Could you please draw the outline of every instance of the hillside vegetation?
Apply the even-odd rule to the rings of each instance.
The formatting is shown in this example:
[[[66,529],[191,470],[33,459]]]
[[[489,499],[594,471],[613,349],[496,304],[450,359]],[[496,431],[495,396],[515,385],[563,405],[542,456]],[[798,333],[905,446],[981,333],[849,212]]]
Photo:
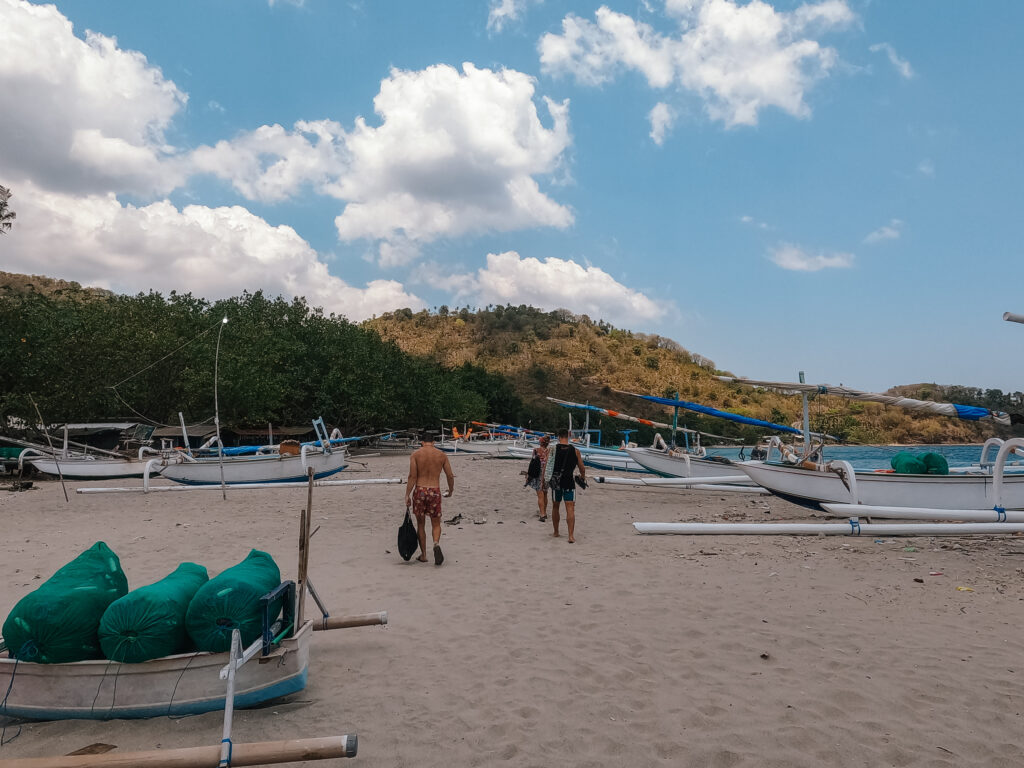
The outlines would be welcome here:
[[[795,424],[801,420],[801,398],[717,381],[715,375],[732,375],[718,368],[714,362],[664,337],[634,333],[564,311],[544,312],[528,306],[500,306],[477,311],[440,309],[436,312],[399,310],[364,323],[411,355],[430,357],[450,369],[470,362],[507,378],[538,420],[566,422],[564,412],[544,399],[549,396],[590,403],[655,420],[668,421],[669,409],[616,393],[615,390],[664,396],[678,395],[683,399],[776,423]],[[981,441],[997,432],[993,424],[975,424],[937,416],[923,416],[871,403],[858,403],[835,397],[814,396],[810,408],[812,428],[857,443],[928,443]],[[1021,399],[990,390],[986,393],[961,387],[945,388],[935,385],[914,385],[901,394],[940,401],[948,390],[962,397],[957,402],[1004,409]],[[686,425],[708,432],[751,439],[759,431],[691,413],[685,416]],[[607,430],[636,426],[606,418],[601,425]]]
[[[546,396],[591,403],[657,421],[670,421],[671,410],[615,391],[673,396],[764,420],[791,425],[800,422],[801,398],[719,382],[715,363],[666,338],[634,333],[564,311],[545,312],[528,306],[389,313],[358,325],[308,306],[303,299],[269,298],[258,292],[216,302],[173,292],[166,297],[154,292],[128,296],[43,277],[0,273],[0,322],[6,342],[0,347],[0,423],[36,423],[35,404],[48,422],[126,419],[175,424],[180,410],[190,424],[209,420],[213,414],[213,370],[217,362],[221,420],[235,427],[301,424],[318,415],[349,433],[436,426],[444,419],[492,421],[552,429],[566,424],[566,411],[546,400]],[[994,435],[994,426],[916,415],[880,405],[814,396],[810,410],[812,428],[857,443],[971,442]],[[898,388],[906,395],[1017,411],[1023,395],[923,384]],[[705,432],[752,441],[764,431],[682,411],[680,422]],[[590,424],[603,429],[606,442],[636,424],[593,416]],[[648,442],[654,435],[645,427],[635,439]]]

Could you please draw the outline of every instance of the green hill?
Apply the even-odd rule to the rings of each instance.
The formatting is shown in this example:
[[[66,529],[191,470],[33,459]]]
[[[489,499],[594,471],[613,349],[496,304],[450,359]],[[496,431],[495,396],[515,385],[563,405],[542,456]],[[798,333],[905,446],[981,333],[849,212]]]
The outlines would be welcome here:
[[[471,362],[509,379],[529,410],[545,423],[566,420],[544,397],[550,396],[594,404],[654,420],[666,421],[669,409],[619,394],[614,390],[670,396],[678,392],[681,398],[760,419],[795,425],[801,420],[801,398],[717,381],[715,375],[731,375],[708,359],[665,337],[634,333],[561,310],[546,312],[527,306],[507,306],[475,311],[441,309],[436,313],[399,310],[363,323],[413,356],[426,356],[449,368]],[[979,441],[995,433],[993,426],[962,422],[938,416],[923,416],[871,403],[859,403],[833,397],[814,396],[810,408],[812,428],[858,443],[930,443]],[[978,401],[978,390],[917,384],[909,396],[940,399],[949,390],[964,397],[956,402],[1002,408],[1014,399],[991,390],[985,404]],[[712,433],[751,438],[759,432],[716,419],[686,415],[686,425]],[[606,420],[605,429],[634,426],[620,421]]]
[[[166,297],[154,292],[129,296],[44,277],[0,273],[0,321],[8,342],[0,347],[0,421],[36,421],[32,398],[49,421],[85,421],[130,416],[174,425],[180,410],[191,423],[212,417],[214,345],[222,316],[229,317],[219,355],[221,421],[240,427],[304,423],[317,414],[350,433],[437,425],[443,419],[494,421],[551,429],[566,424],[566,412],[548,401],[546,396],[591,403],[657,421],[669,421],[670,410],[616,391],[673,396],[776,423],[797,424],[801,415],[800,398],[719,382],[715,363],[667,338],[635,333],[562,310],[546,312],[528,306],[428,311],[396,310],[358,325],[308,306],[304,299],[269,298],[258,292],[216,302],[173,292]],[[811,428],[859,443],[971,442],[993,435],[994,427],[912,414],[893,408],[817,395],[810,405]],[[897,388],[904,395],[1007,410],[1020,408],[1022,394],[920,383]],[[751,441],[764,431],[683,412],[680,419],[690,428]],[[607,439],[618,440],[613,432],[636,425],[608,418],[596,418]],[[647,442],[654,436],[647,428],[637,437]]]

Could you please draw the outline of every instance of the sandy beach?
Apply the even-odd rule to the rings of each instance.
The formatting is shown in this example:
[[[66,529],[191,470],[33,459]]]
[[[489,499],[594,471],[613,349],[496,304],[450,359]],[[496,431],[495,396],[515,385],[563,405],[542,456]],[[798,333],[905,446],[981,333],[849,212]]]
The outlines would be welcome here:
[[[526,462],[471,457],[455,456],[456,494],[445,502],[444,519],[461,512],[462,523],[443,527],[444,566],[401,561],[394,542],[404,510],[402,485],[316,489],[310,576],[334,615],[387,610],[389,626],[321,632],[315,638],[307,690],[270,706],[235,713],[236,742],[358,733],[358,764],[369,766],[714,766],[1021,766],[1024,762],[1021,629],[1024,607],[1024,538],[791,538],[638,536],[632,521],[809,520],[811,512],[775,498],[593,485],[580,497],[575,545],[536,519],[535,494],[522,486]],[[160,579],[184,559],[202,563],[214,574],[242,559],[253,546],[271,552],[286,578],[295,577],[299,513],[305,503],[305,490],[236,491],[138,495],[75,495],[66,504],[59,483],[45,480],[26,493],[0,492],[0,514],[7,532],[0,543],[0,611],[5,616],[17,600],[94,541],[105,540],[119,556],[132,588]],[[190,718],[28,723],[0,752],[0,759],[65,754],[95,742],[115,744],[119,751],[218,744],[221,712]],[[368,457],[366,477],[405,477],[407,456]]]

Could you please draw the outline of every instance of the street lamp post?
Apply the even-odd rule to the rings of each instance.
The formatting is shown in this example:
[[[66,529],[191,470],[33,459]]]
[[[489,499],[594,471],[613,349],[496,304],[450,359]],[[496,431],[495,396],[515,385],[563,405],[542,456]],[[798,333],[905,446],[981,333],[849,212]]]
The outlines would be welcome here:
[[[223,499],[226,500],[226,487],[223,463],[223,445],[220,433],[218,390],[219,351],[222,332],[229,319],[225,316],[218,331],[217,341],[215,353],[214,389],[215,409],[215,425],[218,448],[218,457],[221,481],[222,495]]]

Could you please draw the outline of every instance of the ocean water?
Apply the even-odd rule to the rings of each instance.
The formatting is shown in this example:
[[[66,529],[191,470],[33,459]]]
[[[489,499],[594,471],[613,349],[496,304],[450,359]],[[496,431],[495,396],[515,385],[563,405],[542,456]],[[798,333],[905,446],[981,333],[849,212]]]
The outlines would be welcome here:
[[[980,458],[981,444],[963,444],[951,445],[940,445],[888,446],[824,446],[824,456],[825,460],[846,460],[856,469],[888,469],[893,456],[902,451],[917,455],[932,451],[944,456],[950,466],[966,466],[977,463]],[[715,447],[708,449],[708,454],[733,459],[739,458],[739,447]],[[994,460],[997,451],[990,450],[989,460]],[[750,455],[750,447],[746,446],[745,452],[748,459]],[[773,458],[778,456],[773,451]]]

